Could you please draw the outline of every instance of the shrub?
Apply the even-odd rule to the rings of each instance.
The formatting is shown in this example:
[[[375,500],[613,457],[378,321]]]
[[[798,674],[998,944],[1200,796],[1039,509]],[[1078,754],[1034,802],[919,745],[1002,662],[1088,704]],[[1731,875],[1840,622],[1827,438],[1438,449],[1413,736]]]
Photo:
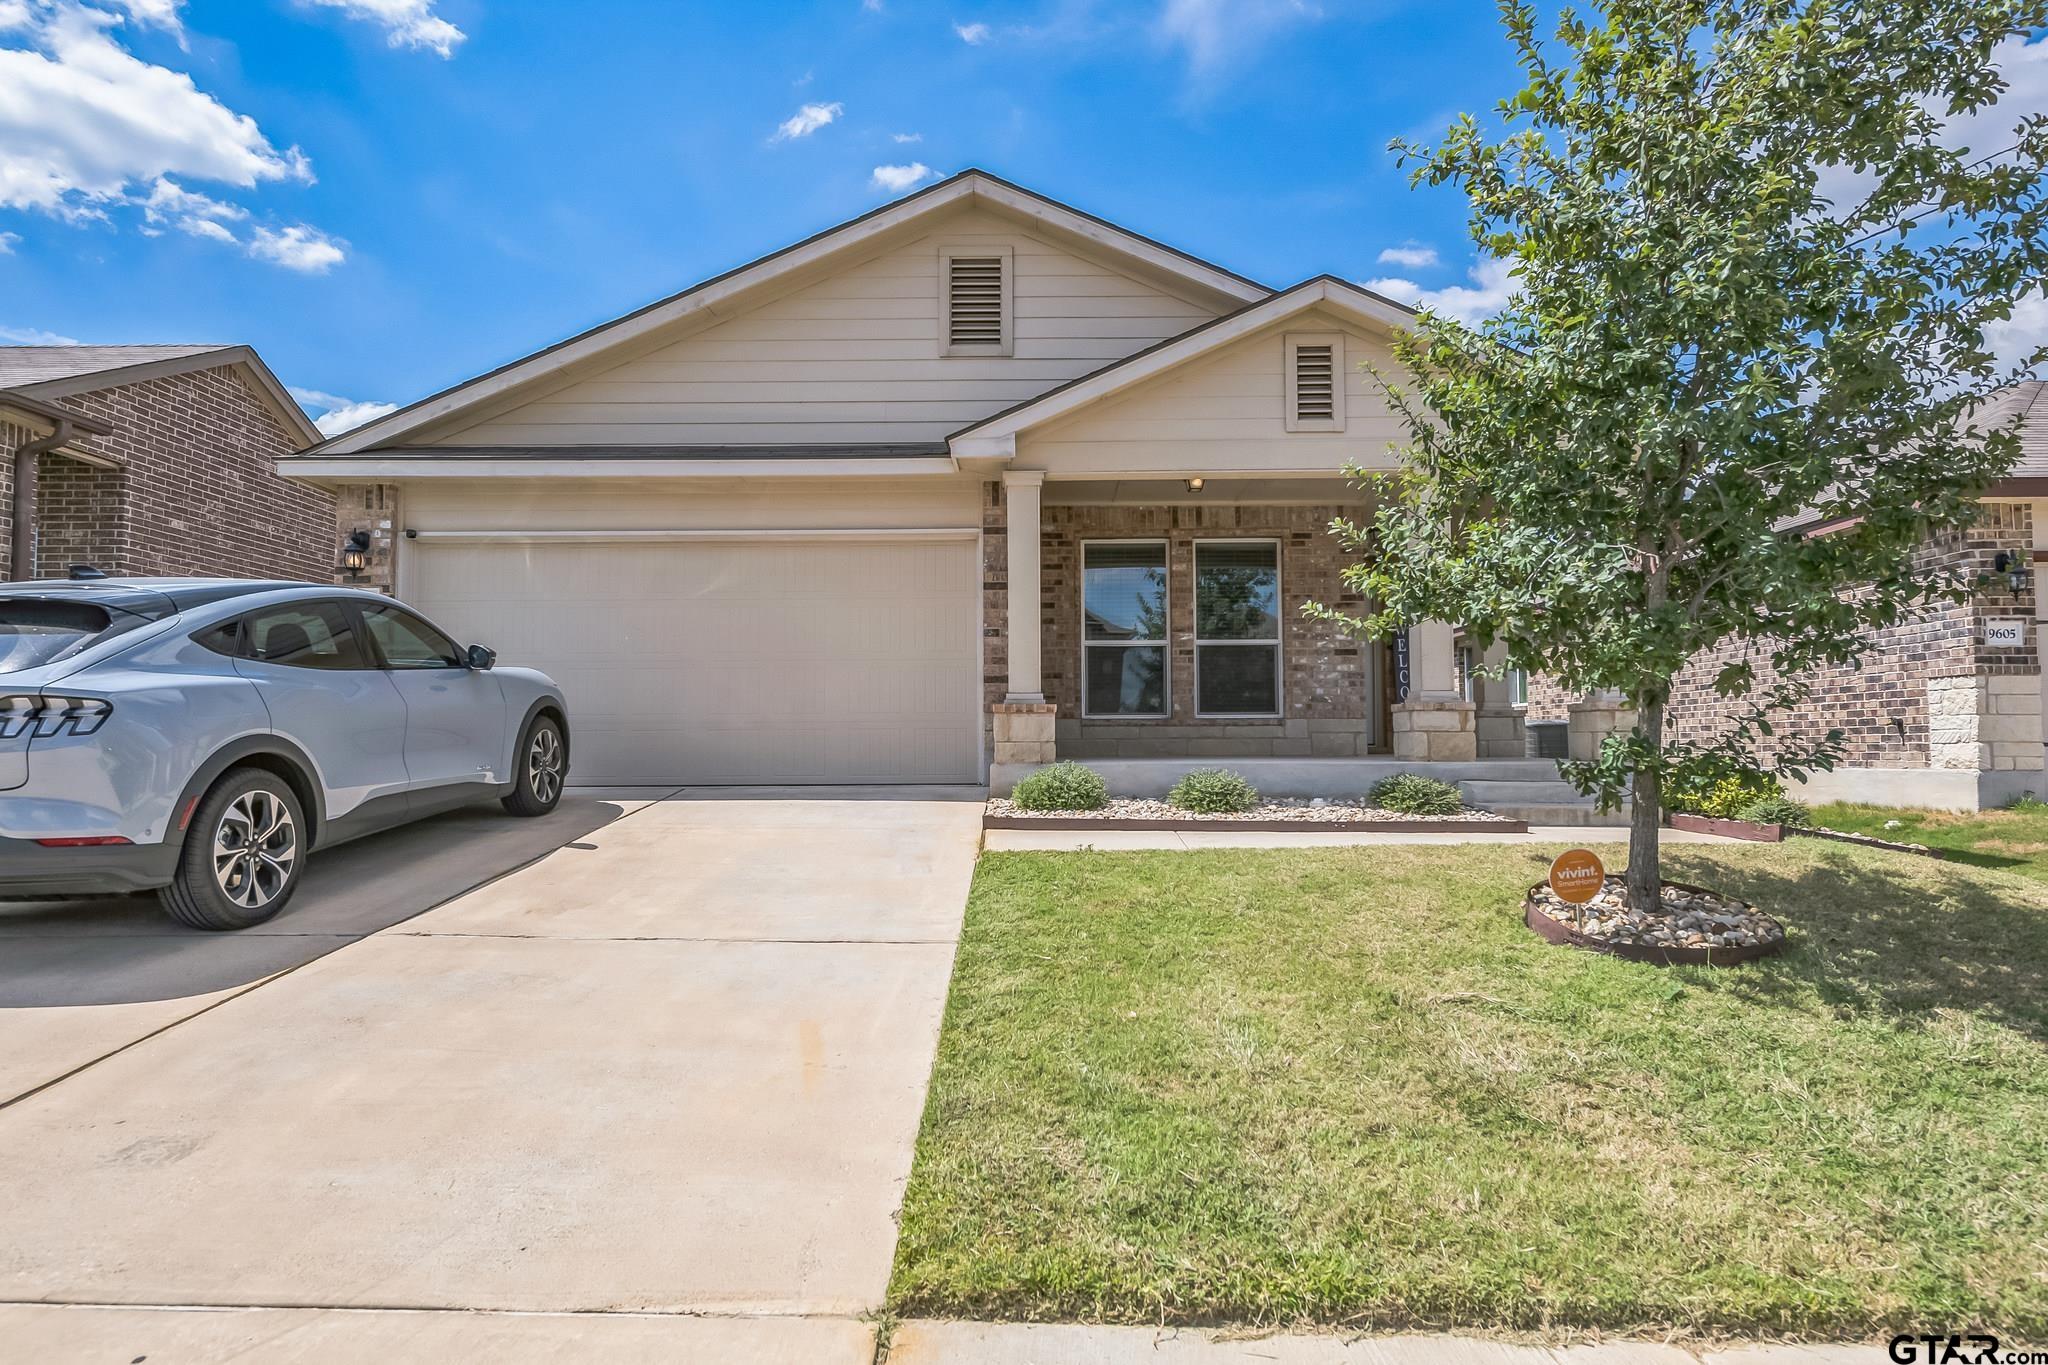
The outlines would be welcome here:
[[[1092,770],[1078,763],[1068,761],[1054,763],[1027,776],[1016,784],[1010,799],[1017,808],[1029,811],[1083,811],[1100,809],[1107,802],[1105,780]]]
[[[1463,807],[1462,793],[1454,784],[1412,773],[1400,773],[1382,780],[1369,789],[1368,804],[1386,810],[1413,815],[1438,816],[1457,814]]]
[[[2016,813],[2037,814],[2048,813],[2048,801],[2030,791],[2020,795],[2005,805],[2003,809]]]
[[[1194,770],[1186,775],[1170,790],[1167,800],[1174,807],[1194,813],[1219,814],[1244,812],[1257,805],[1259,793],[1245,778],[1226,769]]]
[[[1775,824],[1801,829],[1809,827],[1812,822],[1810,810],[1805,804],[1782,796],[1760,798],[1741,808],[1737,818],[1757,824]]]
[[[1675,773],[1666,781],[1662,800],[1667,809],[1718,818],[1739,818],[1743,810],[1763,800],[1784,797],[1783,788],[1775,778],[1752,769],[1739,768],[1724,764],[1702,765]]]

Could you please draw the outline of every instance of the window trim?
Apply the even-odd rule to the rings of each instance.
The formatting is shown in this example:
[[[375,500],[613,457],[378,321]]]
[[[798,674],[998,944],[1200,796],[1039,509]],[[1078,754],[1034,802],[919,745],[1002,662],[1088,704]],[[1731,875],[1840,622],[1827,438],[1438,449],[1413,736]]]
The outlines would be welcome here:
[[[1009,357],[1014,355],[1014,302],[1015,292],[1014,249],[1008,245],[947,244],[939,247],[937,340],[941,357]],[[954,344],[951,338],[951,285],[954,259],[992,257],[999,261],[1000,285],[1000,342],[996,344]]]
[[[1173,596],[1170,540],[1163,538],[1131,537],[1082,539],[1079,543],[1080,554],[1078,635],[1080,644],[1079,702],[1081,719],[1117,722],[1168,722],[1173,714],[1172,675]],[[1161,551],[1164,586],[1162,637],[1157,643],[1162,659],[1161,695],[1163,708],[1157,713],[1096,713],[1088,709],[1088,652],[1091,648],[1151,646],[1153,641],[1089,641],[1087,634],[1087,554],[1091,546],[1157,546]]]
[[[1199,719],[1276,720],[1286,715],[1285,678],[1285,611],[1283,545],[1279,537],[1213,537],[1192,541],[1190,555],[1190,589],[1193,606],[1194,714]],[[1274,552],[1276,635],[1270,639],[1205,639],[1200,634],[1200,550],[1204,545],[1259,544],[1270,545]],[[1203,710],[1200,673],[1202,652],[1205,645],[1272,645],[1274,653],[1274,685],[1275,709],[1263,712],[1215,712]]]
[[[1347,404],[1346,387],[1345,334],[1341,332],[1287,333],[1284,338],[1284,427],[1287,432],[1320,433],[1340,433],[1344,432]],[[1304,346],[1325,346],[1331,346],[1332,356],[1333,417],[1326,419],[1304,419],[1299,416],[1298,352]]]

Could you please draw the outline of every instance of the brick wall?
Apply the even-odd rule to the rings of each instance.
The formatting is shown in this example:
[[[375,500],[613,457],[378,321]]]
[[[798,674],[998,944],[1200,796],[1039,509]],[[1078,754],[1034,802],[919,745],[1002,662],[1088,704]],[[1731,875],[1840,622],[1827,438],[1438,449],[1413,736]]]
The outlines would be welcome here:
[[[58,401],[112,428],[112,435],[90,438],[88,447],[121,461],[118,470],[95,469],[61,457],[48,457],[40,464],[37,572],[61,577],[70,563],[89,562],[115,575],[193,574],[328,581],[336,559],[333,504],[327,493],[280,479],[273,462],[301,444],[237,368],[226,365],[82,393]],[[7,538],[0,535],[0,564],[7,559]],[[11,508],[11,486],[0,503]]]
[[[397,488],[393,485],[363,484],[337,486],[334,498],[334,543],[338,562],[339,548],[355,530],[367,530],[371,537],[369,566],[362,575],[348,576],[336,571],[335,580],[350,586],[368,588],[389,594],[395,591],[394,540],[396,533]]]
[[[1361,605],[1339,577],[1349,557],[1326,529],[1336,515],[1359,516],[1357,509],[1328,506],[1191,505],[1153,506],[1052,506],[1043,508],[1041,557],[1042,667],[1045,695],[1057,706],[1059,753],[1065,757],[1141,757],[1350,756],[1367,751],[1370,647],[1300,613],[1310,600],[1355,611]],[[1193,548],[1197,539],[1272,538],[1280,543],[1282,606],[1282,716],[1271,721],[1200,717],[1195,714]],[[1165,539],[1168,547],[1168,717],[1156,720],[1088,720],[1081,718],[1081,543],[1088,539]],[[985,642],[992,700],[1000,700],[1004,672],[1000,638]],[[990,587],[990,626],[1000,632],[1002,594]],[[1000,567],[1004,552],[1000,537],[991,536],[991,564]]]
[[[1799,712],[1772,717],[1779,735],[1814,736],[1839,727],[1847,737],[1844,766],[1891,768],[1960,767],[1991,769],[2040,766],[2038,638],[2031,626],[2023,649],[1993,649],[1983,645],[1985,621],[1994,618],[2034,618],[2034,583],[2016,598],[2000,579],[1965,603],[1930,606],[1875,636],[1858,666],[1817,668],[1810,678],[1814,696]],[[1721,736],[1743,708],[1713,692],[1712,681],[1723,667],[1746,658],[1755,668],[1760,691],[1779,681],[1764,649],[1728,642],[1702,655],[1677,678],[1668,710],[1668,734],[1702,742]],[[1975,526],[1926,543],[1913,557],[1919,570],[1957,569],[1971,576],[1988,573],[1999,550],[2031,557],[2032,513],[2027,504],[1985,504]],[[1529,719],[1563,720],[1572,697],[1545,677],[1531,679]],[[1772,758],[1777,746],[1766,738],[1761,753]]]

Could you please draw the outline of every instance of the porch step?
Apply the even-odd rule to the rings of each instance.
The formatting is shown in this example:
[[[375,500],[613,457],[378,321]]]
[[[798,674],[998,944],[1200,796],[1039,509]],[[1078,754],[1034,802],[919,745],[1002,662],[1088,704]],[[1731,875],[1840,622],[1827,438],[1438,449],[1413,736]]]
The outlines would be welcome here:
[[[1626,804],[1618,810],[1601,813],[1592,797],[1582,796],[1571,785],[1556,777],[1553,765],[1550,776],[1503,779],[1491,777],[1462,780],[1457,783],[1469,804],[1533,825],[1609,826],[1626,825],[1630,817]]]

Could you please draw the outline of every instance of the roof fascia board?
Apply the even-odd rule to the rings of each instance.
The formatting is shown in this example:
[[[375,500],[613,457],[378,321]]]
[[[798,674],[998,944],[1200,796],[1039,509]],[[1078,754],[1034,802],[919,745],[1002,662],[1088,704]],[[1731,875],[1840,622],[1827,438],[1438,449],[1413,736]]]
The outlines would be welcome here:
[[[853,248],[952,206],[979,201],[1070,233],[1112,254],[1140,262],[1225,297],[1249,302],[1271,294],[1265,287],[982,172],[970,170],[866,214],[418,402],[319,446],[320,454],[355,454],[390,444],[461,412],[467,412],[540,378],[630,344],[687,317],[706,312],[718,317],[720,308],[770,282],[814,267]]]
[[[1376,328],[1407,328],[1415,325],[1415,315],[1379,297],[1333,278],[1319,277],[1222,317],[962,430],[950,439],[955,456],[994,453],[990,443],[1007,438],[1013,445],[1017,434],[1059,418],[1314,308],[1324,307]]]
[[[803,477],[820,478],[900,478],[955,474],[954,460],[946,456],[887,458],[813,459],[781,457],[757,459],[687,460],[634,458],[496,459],[382,458],[372,454],[359,459],[325,455],[316,459],[289,456],[278,461],[277,473],[286,478],[319,482],[400,482],[424,479],[473,479],[750,478]]]

